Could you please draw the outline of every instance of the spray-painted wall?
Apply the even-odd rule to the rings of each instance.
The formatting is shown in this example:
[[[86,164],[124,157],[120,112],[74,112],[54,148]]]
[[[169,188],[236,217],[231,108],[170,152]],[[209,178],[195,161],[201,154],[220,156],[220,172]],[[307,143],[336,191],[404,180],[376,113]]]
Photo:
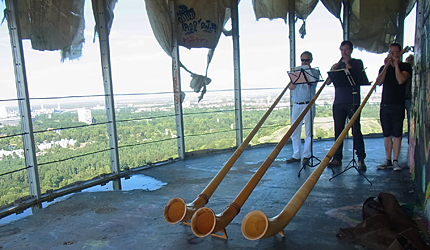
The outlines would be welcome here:
[[[413,77],[413,96],[410,145],[409,150],[409,161],[419,197],[421,201],[426,207],[426,217],[430,219],[430,204],[429,200],[430,196],[430,62],[430,2],[426,0],[417,1],[415,48],[415,61]]]

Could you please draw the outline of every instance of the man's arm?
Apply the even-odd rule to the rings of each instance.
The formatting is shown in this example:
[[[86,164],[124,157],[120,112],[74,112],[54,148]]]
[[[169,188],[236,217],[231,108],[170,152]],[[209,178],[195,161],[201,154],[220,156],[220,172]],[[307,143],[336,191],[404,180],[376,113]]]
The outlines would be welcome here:
[[[342,56],[339,61],[336,63],[332,65],[331,70],[332,71],[337,70],[339,66],[340,62],[341,63],[343,59]],[[326,82],[327,80],[330,81],[326,84],[329,85],[333,82],[328,78],[330,77],[327,77]]]
[[[400,66],[400,60],[399,58],[395,58],[393,61],[395,65],[395,73],[396,79],[400,85],[404,84],[409,78],[410,76],[409,72],[405,71],[401,71]]]
[[[379,74],[376,80],[375,84],[380,85],[378,86],[382,85],[385,80],[386,74],[388,67],[389,63],[390,65],[390,60],[385,60],[385,64],[383,69]]]

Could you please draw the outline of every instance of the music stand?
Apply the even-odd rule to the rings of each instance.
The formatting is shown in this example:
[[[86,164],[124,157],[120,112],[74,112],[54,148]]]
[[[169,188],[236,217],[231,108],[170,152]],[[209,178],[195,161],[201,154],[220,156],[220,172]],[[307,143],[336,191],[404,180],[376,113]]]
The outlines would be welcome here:
[[[318,68],[311,68],[307,65],[295,67],[295,71],[288,72],[292,84],[307,84],[311,87],[315,83],[322,81],[322,77]],[[310,120],[311,139],[310,143],[311,151],[311,155],[307,162],[302,164],[302,166],[298,173],[298,177],[300,177],[300,173],[306,166],[313,167],[317,166],[321,161],[321,160],[314,156],[313,153],[313,111],[312,106],[309,111],[311,119]],[[309,91],[309,100],[313,99],[312,98],[312,91]],[[319,162],[314,164],[314,159]],[[305,139],[306,141],[306,134]],[[301,130],[300,133],[301,135]]]
[[[352,110],[354,114],[354,108],[356,95],[358,94],[354,88],[355,86],[366,85],[370,85],[366,74],[364,70],[358,69],[353,69],[343,68],[345,69],[340,69],[328,72],[328,74],[333,83],[336,88],[352,88],[352,93],[353,99]],[[353,168],[361,175],[372,185],[369,179],[357,168],[356,164],[354,148],[354,137],[353,139],[352,155],[352,159],[345,168],[345,169],[330,178],[329,181],[338,176],[342,174],[352,168]]]
[[[311,68],[307,65],[302,65],[304,66],[299,66],[292,69],[292,71],[288,71],[288,75],[290,78],[292,84],[312,84],[316,82],[322,81],[320,72],[318,68]]]

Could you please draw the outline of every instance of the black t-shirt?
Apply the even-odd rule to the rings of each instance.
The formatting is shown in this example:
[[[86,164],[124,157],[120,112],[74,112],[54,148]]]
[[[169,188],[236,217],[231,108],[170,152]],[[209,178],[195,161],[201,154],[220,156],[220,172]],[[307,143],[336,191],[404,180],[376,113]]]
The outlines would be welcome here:
[[[411,99],[412,97],[412,90],[411,92],[412,84],[412,75],[413,71],[411,74],[411,77],[404,83],[405,85],[405,99]]]
[[[335,95],[334,104],[351,104],[353,103],[358,104],[361,102],[360,93],[360,85],[354,85],[356,86],[346,87],[336,87],[335,90]],[[353,69],[363,70],[364,66],[362,60],[352,58],[349,62]],[[338,69],[342,69],[346,68],[346,64],[343,62],[341,62],[338,67]]]
[[[381,102],[382,104],[395,105],[405,105],[405,100],[406,82],[400,85],[397,80],[395,74],[395,69],[393,66],[389,65],[387,70],[385,79],[383,83],[382,99]],[[411,77],[412,69],[411,64],[403,62],[399,64],[400,71],[404,71],[408,72]],[[382,66],[379,72],[382,72],[384,66]]]

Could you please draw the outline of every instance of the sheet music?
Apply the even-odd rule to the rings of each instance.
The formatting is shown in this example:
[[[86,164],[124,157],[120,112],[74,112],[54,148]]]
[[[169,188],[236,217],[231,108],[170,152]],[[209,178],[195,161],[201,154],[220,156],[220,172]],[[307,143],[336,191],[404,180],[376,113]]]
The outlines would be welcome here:
[[[344,84],[348,82],[350,86],[363,85],[370,85],[366,74],[364,70],[351,68],[353,69],[341,68],[343,69],[332,70],[334,71],[328,71],[328,74],[335,86],[340,87],[346,87],[348,86]]]
[[[293,84],[314,83],[323,80],[320,80],[320,76],[321,76],[320,72],[318,68],[311,68],[307,65],[303,65],[305,66],[300,66],[296,67],[291,71],[288,72],[290,79]]]

